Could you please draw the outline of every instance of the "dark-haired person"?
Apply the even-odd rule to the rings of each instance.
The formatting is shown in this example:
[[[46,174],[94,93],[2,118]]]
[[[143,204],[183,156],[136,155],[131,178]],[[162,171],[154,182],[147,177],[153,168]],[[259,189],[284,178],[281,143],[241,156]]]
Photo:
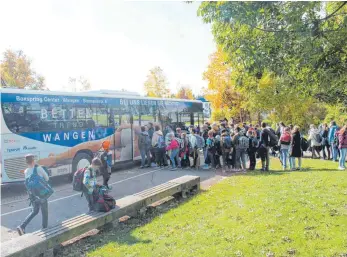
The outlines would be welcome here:
[[[269,145],[270,141],[269,134],[268,130],[266,129],[267,125],[265,122],[262,122],[261,125],[262,129],[260,137],[260,143],[262,147],[263,145],[264,151],[264,157],[262,160],[262,167],[261,171],[269,171],[270,161],[270,155],[269,153],[270,149]]]
[[[321,135],[322,137],[322,146],[323,158],[329,160],[330,160],[330,146],[328,137],[329,135],[329,128],[327,124],[328,123],[324,123],[322,127]]]
[[[30,214],[29,214],[21,225],[17,227],[17,231],[20,236],[24,234],[25,234],[25,229],[26,227],[35,216],[39,213],[39,212],[41,208],[42,218],[42,229],[47,228],[48,224],[48,204],[47,200],[44,200],[38,199],[34,196],[29,193],[29,199],[31,203],[32,207],[32,210]],[[30,154],[28,154],[25,158],[27,166],[27,169],[24,171],[25,179],[29,178],[33,173],[36,168],[36,170],[37,174],[43,178],[48,182],[49,178],[49,177],[45,171],[41,166],[36,165],[34,155]]]
[[[150,155],[151,140],[145,126],[141,126],[141,133],[138,137],[139,142],[138,143],[139,148],[141,156],[141,164],[140,168],[149,167],[151,163],[150,156]],[[147,160],[147,164],[145,167],[146,158]]]

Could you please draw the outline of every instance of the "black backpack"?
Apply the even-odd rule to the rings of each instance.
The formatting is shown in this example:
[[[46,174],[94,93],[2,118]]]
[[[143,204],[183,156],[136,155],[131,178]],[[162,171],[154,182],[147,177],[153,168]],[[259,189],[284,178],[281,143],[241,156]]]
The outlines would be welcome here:
[[[275,132],[272,128],[268,127],[269,128],[266,128],[267,133],[268,131],[269,139],[269,146],[272,147],[277,146],[278,144],[278,137],[277,137]]]

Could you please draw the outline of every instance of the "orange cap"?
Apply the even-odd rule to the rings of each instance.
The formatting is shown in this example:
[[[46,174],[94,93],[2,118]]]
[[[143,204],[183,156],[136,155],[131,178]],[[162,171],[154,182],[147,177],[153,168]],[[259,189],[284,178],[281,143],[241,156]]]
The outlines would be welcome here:
[[[110,147],[110,141],[106,140],[108,141],[103,141],[102,146],[105,150],[108,150]]]

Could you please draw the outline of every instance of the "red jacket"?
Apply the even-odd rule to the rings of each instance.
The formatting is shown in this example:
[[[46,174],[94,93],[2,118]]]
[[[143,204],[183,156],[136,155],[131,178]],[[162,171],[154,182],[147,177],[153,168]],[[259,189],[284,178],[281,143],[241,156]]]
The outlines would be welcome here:
[[[338,135],[339,145],[339,149],[346,148],[347,148],[347,131],[343,132],[345,133],[339,133]]]
[[[178,140],[172,139],[170,143],[167,147],[166,150],[171,150],[179,148],[179,145],[177,141]]]

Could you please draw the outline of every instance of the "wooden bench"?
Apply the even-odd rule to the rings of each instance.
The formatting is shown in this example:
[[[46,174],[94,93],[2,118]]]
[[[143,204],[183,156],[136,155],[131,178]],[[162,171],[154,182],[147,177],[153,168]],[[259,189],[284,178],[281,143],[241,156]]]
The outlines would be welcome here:
[[[53,248],[68,240],[94,229],[102,227],[105,225],[118,220],[125,215],[132,215],[141,209],[168,196],[173,196],[181,194],[184,198],[187,192],[195,189],[200,190],[200,177],[196,176],[182,176],[182,177],[169,181],[165,183],[124,198],[117,200],[117,205],[115,209],[107,213],[93,212],[88,213],[66,220],[61,223],[54,226],[18,237],[2,243],[1,252],[1,257],[33,257],[49,251],[53,252]]]

